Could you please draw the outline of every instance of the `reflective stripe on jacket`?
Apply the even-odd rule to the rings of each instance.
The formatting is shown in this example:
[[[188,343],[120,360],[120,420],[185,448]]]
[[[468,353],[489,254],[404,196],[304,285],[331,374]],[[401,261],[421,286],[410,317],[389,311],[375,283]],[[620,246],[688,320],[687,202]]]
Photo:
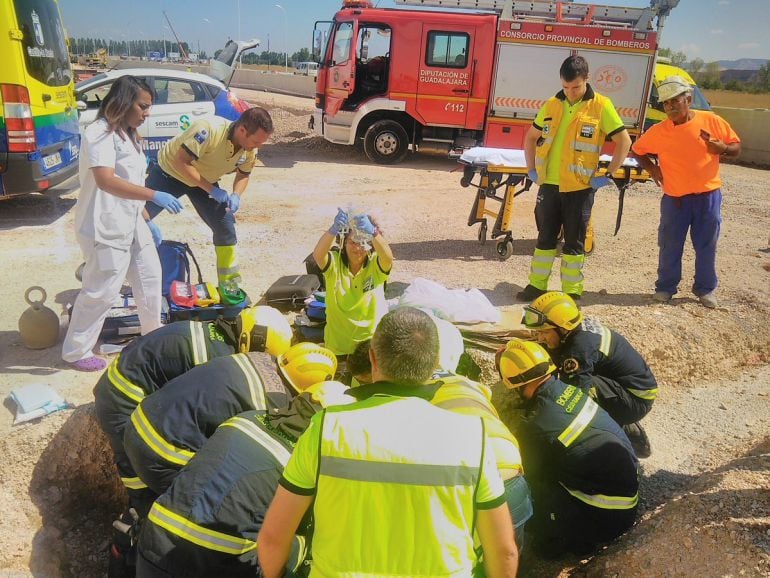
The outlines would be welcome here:
[[[564,137],[559,180],[559,190],[565,192],[586,189],[598,166],[600,151],[606,135],[600,130],[601,117],[607,98],[594,92],[594,97],[588,100],[575,114]],[[535,162],[539,182],[546,182],[547,159],[563,115],[564,101],[554,96],[547,100],[545,106],[545,124],[542,130],[542,136],[535,153]]]

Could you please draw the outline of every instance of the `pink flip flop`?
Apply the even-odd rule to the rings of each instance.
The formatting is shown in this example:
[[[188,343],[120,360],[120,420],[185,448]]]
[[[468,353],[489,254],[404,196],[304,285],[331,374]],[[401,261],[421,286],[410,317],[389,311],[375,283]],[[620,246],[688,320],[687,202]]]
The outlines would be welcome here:
[[[70,363],[71,367],[80,371],[90,372],[103,371],[107,366],[107,361],[101,358],[93,356]]]

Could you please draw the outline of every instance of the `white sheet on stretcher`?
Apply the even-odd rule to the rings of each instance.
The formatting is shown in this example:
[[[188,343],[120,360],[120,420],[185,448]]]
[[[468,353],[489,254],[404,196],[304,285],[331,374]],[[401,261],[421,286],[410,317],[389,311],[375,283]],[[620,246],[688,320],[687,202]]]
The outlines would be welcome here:
[[[489,165],[525,169],[526,163],[523,150],[517,149],[492,148],[484,147],[474,147],[465,151],[460,158],[460,161],[469,164]],[[622,166],[634,167],[638,166],[637,160],[631,158],[626,158]],[[612,159],[611,155],[600,155],[600,162],[608,162]]]

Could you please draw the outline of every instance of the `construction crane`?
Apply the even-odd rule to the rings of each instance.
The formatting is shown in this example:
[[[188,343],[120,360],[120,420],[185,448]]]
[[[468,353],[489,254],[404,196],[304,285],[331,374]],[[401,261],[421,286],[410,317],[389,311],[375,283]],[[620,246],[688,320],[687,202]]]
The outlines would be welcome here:
[[[166,12],[162,10],[162,12],[177,43],[179,48],[180,53],[184,61],[188,61],[189,58],[181,42],[178,37],[168,16]]]

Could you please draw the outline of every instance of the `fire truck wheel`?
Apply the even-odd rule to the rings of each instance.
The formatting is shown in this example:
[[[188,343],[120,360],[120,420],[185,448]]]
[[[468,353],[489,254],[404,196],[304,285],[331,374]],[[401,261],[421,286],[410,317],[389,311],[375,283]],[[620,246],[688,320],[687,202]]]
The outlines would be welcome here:
[[[402,125],[392,120],[380,120],[371,125],[364,135],[364,151],[369,159],[379,164],[392,164],[400,162],[405,156],[408,151],[408,136]]]

